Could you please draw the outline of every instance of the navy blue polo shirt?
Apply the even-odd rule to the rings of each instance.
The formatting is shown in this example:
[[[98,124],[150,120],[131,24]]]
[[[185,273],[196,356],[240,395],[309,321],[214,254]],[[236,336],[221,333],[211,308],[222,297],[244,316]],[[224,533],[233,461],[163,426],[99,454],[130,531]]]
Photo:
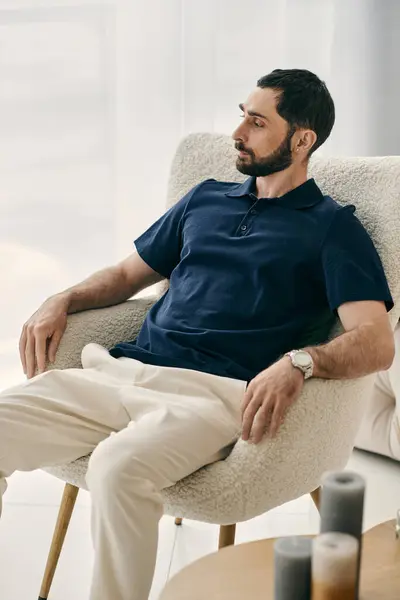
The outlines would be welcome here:
[[[393,303],[380,259],[369,236],[354,213],[354,205],[342,206],[328,196],[323,195],[312,178],[279,198],[256,198],[256,178],[250,177],[242,184],[221,182],[211,179],[196,186],[171,208],[135,241],[137,252],[152,269],[170,280],[169,289],[149,311],[139,333],[134,341],[119,344],[110,351],[113,357],[130,357],[148,364],[187,368],[248,381],[289,350],[325,341],[337,316],[336,309],[345,302],[368,300],[384,301],[389,311]]]

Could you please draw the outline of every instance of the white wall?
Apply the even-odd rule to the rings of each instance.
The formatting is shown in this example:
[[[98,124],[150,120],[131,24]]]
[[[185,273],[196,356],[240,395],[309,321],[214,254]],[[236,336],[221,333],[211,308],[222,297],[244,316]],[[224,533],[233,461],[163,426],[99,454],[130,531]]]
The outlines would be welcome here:
[[[67,6],[54,2],[15,2],[0,4],[0,268],[2,293],[0,303],[0,388],[20,374],[17,355],[17,341],[22,324],[46,297],[72,284],[103,265],[114,261],[116,212],[114,199],[115,91],[114,9],[105,4],[71,3]]]

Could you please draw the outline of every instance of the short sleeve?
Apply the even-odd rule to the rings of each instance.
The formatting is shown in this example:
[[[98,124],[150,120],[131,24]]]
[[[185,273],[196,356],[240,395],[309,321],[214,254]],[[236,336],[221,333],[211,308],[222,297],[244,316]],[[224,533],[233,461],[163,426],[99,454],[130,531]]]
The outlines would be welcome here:
[[[201,184],[193,188],[182,198],[169,209],[152,225],[141,235],[133,242],[138,253],[145,262],[154,270],[166,278],[170,278],[171,273],[180,261],[180,256],[182,240],[182,229],[183,219],[186,209],[188,203]]]
[[[381,261],[379,256],[369,235],[354,213],[356,208],[352,205],[339,208],[329,229],[321,250],[321,257],[322,275],[324,279],[328,301],[332,311],[336,311],[339,306],[345,302],[374,300],[385,302],[387,311],[390,311],[394,304]]]

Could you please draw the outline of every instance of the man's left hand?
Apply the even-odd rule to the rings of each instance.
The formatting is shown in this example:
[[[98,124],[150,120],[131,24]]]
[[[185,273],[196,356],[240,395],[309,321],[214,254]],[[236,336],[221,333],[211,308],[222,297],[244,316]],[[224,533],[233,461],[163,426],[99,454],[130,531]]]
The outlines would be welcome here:
[[[248,385],[242,404],[242,439],[256,444],[260,442],[264,435],[268,433],[272,437],[276,435],[283,421],[287,411],[300,395],[304,384],[304,374],[297,368],[293,367],[290,358],[286,356],[258,374]]]

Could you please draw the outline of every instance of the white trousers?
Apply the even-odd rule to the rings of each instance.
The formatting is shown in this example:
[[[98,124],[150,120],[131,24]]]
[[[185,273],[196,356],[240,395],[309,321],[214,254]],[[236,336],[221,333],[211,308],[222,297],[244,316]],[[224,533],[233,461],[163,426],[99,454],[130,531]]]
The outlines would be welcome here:
[[[399,323],[394,331],[396,348],[394,361],[389,370],[378,373],[371,393],[363,420],[356,439],[356,447],[387,456],[400,461],[400,326]]]
[[[99,344],[89,344],[82,352],[83,369],[74,369],[49,371],[0,394],[0,495],[6,489],[5,479],[16,470],[28,471],[47,466],[64,464],[91,453],[87,481],[92,499],[92,533],[95,555],[90,600],[144,600],[148,598],[154,571],[158,539],[158,523],[163,513],[160,491],[205,465],[225,457],[229,446],[241,435],[240,405],[245,392],[246,382],[192,370],[148,365],[128,358],[113,359]]]

